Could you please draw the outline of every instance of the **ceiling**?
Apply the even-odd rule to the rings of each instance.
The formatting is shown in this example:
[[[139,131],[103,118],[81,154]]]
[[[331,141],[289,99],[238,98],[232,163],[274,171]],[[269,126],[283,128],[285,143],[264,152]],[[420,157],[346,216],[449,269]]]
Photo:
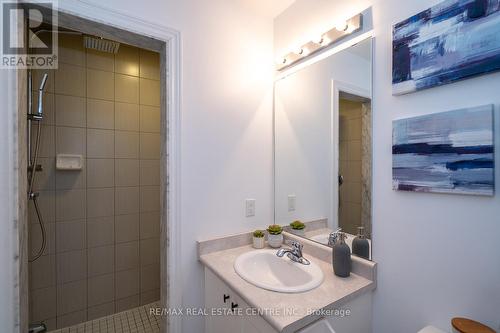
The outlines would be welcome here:
[[[272,18],[276,17],[295,2],[295,0],[240,0],[242,4],[257,14]]]

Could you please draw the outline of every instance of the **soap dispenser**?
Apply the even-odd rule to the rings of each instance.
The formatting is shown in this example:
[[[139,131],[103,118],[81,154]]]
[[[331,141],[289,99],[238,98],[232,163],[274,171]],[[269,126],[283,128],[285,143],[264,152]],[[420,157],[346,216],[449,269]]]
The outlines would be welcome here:
[[[360,226],[359,228],[358,226],[358,233],[357,237],[354,238],[352,245],[352,252],[353,254],[363,258],[369,260],[370,246],[369,242],[365,235],[364,227]]]
[[[338,232],[338,239],[333,248],[333,253],[332,257],[333,263],[333,269],[336,276],[343,277],[349,277],[351,270],[351,251],[349,246],[345,242],[346,234],[342,232]]]

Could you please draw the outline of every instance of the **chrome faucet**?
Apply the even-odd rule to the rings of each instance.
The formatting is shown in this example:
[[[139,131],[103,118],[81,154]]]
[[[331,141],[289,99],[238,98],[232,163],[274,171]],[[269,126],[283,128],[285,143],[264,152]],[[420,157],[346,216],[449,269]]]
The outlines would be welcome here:
[[[328,240],[328,246],[329,246],[333,247],[337,242],[339,238],[339,235],[342,230],[342,228],[338,228],[337,230],[330,233]]]
[[[305,265],[309,265],[310,261],[306,259],[302,256],[302,253],[303,245],[296,241],[291,241],[291,249],[279,249],[277,253],[275,254],[279,257],[283,257],[286,253],[288,255],[287,256],[291,261],[299,263]]]

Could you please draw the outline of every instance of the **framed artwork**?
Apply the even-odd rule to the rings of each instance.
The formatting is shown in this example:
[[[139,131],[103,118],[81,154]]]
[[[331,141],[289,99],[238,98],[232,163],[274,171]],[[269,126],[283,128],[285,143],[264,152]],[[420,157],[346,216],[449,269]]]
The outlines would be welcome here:
[[[499,70],[500,66],[500,6],[498,0],[447,0],[393,26],[393,58],[392,79],[393,95],[400,95],[445,84],[478,75]]]
[[[393,121],[393,190],[479,195],[490,196],[494,195],[495,178],[494,163],[494,136],[493,105],[478,107],[434,114]]]

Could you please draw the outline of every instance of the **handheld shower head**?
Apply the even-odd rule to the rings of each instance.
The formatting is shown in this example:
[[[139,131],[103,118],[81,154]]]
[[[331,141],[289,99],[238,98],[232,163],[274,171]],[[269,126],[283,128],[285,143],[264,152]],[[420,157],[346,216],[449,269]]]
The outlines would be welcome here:
[[[39,91],[43,91],[45,88],[46,83],[48,78],[48,73],[44,73],[44,75],[43,75],[39,89]]]
[[[42,78],[41,83],[39,87],[38,93],[39,93],[38,101],[38,105],[37,114],[35,115],[34,116],[36,120],[42,120],[43,118],[43,95],[44,91],[48,78],[48,73],[44,73],[43,77]]]

